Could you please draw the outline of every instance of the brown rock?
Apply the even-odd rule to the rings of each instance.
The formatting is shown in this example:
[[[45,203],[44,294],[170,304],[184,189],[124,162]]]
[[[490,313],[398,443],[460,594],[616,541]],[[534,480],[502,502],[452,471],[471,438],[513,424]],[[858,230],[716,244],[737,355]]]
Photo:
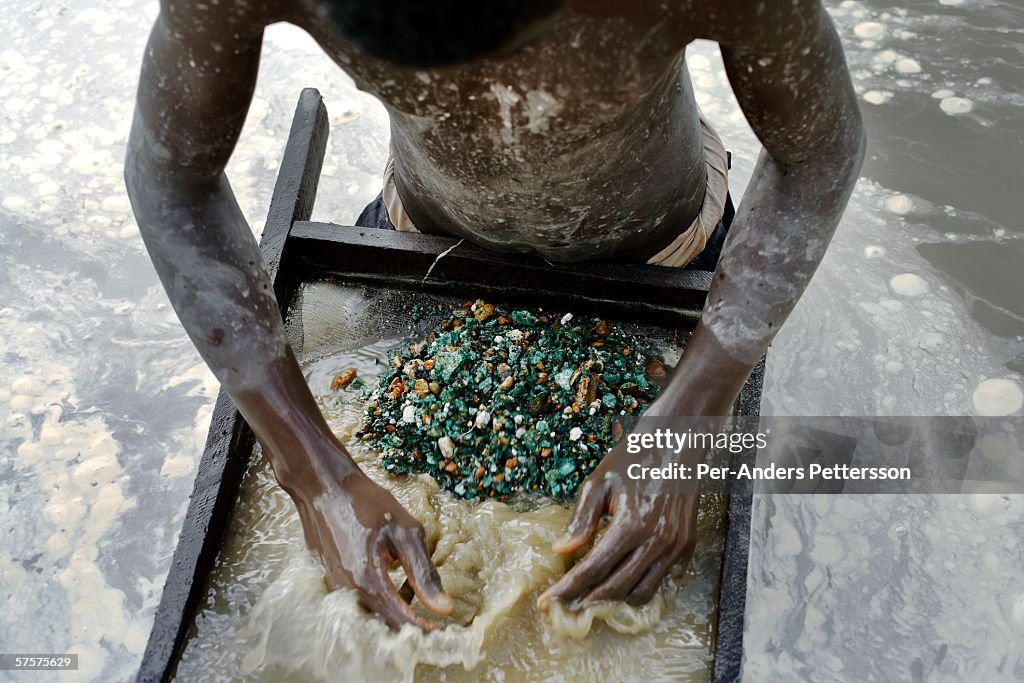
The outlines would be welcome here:
[[[646,373],[650,378],[655,379],[664,378],[667,374],[664,366],[658,359],[651,359],[646,366]]]
[[[405,381],[401,377],[397,377],[392,380],[388,387],[387,393],[391,398],[396,400],[404,394],[407,388]]]
[[[586,395],[585,401],[588,406],[596,400],[599,387],[602,375],[594,372],[591,376]]]
[[[484,322],[495,315],[495,307],[493,304],[485,303],[479,300],[476,303],[476,308],[473,312],[474,316],[478,322]]]
[[[333,378],[331,385],[332,390],[337,391],[345,388],[351,384],[355,379],[357,375],[357,372],[355,368],[347,368]]]

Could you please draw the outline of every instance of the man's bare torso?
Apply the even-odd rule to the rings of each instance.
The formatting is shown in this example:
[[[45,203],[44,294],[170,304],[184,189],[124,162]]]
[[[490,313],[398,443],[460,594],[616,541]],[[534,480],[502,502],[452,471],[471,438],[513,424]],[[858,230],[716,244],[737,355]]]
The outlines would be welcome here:
[[[289,14],[287,19],[307,30],[362,89],[378,97],[389,111],[398,190],[409,216],[421,231],[450,233],[496,250],[537,252],[551,260],[578,260],[616,256],[644,261],[691,224],[703,201],[706,181],[700,122],[682,52],[689,41],[676,18],[649,8],[632,17],[602,16],[588,8],[585,15],[572,6],[557,14],[541,37],[505,54],[454,67],[420,70],[384,63],[341,41],[312,5]]]

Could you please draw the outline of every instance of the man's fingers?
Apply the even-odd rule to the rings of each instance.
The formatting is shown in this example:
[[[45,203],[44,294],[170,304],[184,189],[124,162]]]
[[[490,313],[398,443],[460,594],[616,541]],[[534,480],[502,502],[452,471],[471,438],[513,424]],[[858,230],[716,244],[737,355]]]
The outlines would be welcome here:
[[[606,487],[602,485],[595,485],[591,480],[587,480],[582,487],[577,504],[564,535],[553,543],[552,550],[558,554],[569,554],[579,549],[592,537],[599,523],[607,508],[607,494]]]
[[[661,584],[662,580],[679,556],[667,555],[660,558],[650,565],[645,573],[626,596],[626,602],[633,605],[640,605],[648,603]]]
[[[427,608],[437,614],[446,615],[450,613],[453,607],[451,599],[445,594],[438,572],[430,557],[422,531],[418,529],[399,528],[391,533],[391,541],[394,550],[405,571],[408,581],[416,595]]]
[[[610,574],[604,581],[584,597],[582,604],[585,607],[594,602],[605,600],[622,600],[630,591],[645,575],[648,569],[657,562],[664,551],[656,542],[648,541],[629,554]]]
[[[392,629],[398,630],[405,624],[412,624],[426,631],[436,630],[437,626],[416,614],[412,609],[400,596],[385,569],[387,562],[382,562],[367,579],[365,584],[357,587],[360,594],[360,600],[366,608],[380,615]]]
[[[568,572],[554,585],[540,596],[537,603],[539,609],[543,611],[547,610],[552,600],[570,601],[582,594],[593,585],[603,580],[620,561],[627,554],[636,546],[630,542],[628,527],[621,523],[617,524],[613,521],[604,537]]]

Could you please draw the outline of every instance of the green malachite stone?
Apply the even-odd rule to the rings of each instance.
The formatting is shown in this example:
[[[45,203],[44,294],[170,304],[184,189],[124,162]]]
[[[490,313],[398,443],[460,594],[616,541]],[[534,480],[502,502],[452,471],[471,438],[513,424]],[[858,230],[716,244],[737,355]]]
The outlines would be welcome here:
[[[445,488],[461,498],[506,497],[519,492],[537,493],[560,499],[574,498],[579,486],[613,444],[614,424],[620,416],[640,413],[657,395],[660,387],[646,376],[647,357],[636,349],[640,340],[625,333],[620,324],[540,310],[506,310],[478,300],[452,310],[423,341],[404,343],[387,354],[391,362],[367,400],[360,437],[382,453],[382,467],[396,474],[429,473]]]

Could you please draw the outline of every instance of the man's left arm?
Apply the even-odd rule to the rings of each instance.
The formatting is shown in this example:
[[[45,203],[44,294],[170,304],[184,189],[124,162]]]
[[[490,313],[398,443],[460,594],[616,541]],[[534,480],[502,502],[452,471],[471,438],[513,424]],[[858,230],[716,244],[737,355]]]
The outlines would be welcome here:
[[[720,44],[728,76],[746,118],[764,147],[729,233],[700,322],[668,386],[644,415],[707,417],[702,423],[717,430],[728,415],[747,377],[800,298],[823,257],[855,185],[864,156],[865,132],[839,38],[820,0],[727,0],[714,4],[717,20],[699,34]],[[591,539],[602,516],[610,512],[614,517],[602,540],[538,601],[543,609],[551,599],[588,602],[600,599],[648,600],[672,564],[689,558],[694,549],[697,495],[638,496],[621,482],[631,457],[620,447],[613,449],[581,489],[580,499],[565,536],[554,546],[557,553],[573,553]],[[728,25],[718,25],[722,17],[729,17]]]

